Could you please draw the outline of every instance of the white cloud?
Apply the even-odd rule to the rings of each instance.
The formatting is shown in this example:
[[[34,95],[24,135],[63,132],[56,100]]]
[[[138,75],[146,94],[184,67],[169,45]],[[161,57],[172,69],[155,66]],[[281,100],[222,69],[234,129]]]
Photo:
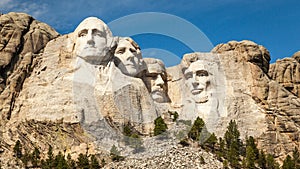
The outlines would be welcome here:
[[[24,1],[10,0],[1,0],[0,3],[1,12],[3,13],[14,12],[23,12],[28,14],[34,17],[34,18],[38,18],[40,17],[47,12],[47,5],[42,3],[37,3],[28,1]]]
[[[12,9],[14,6],[13,0],[1,0],[0,3],[0,11],[2,12],[6,12],[8,10]]]

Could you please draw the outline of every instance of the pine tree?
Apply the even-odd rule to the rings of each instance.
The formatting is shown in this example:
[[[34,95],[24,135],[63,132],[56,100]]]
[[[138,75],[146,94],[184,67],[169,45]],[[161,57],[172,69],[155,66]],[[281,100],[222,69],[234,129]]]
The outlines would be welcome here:
[[[35,146],[34,150],[31,155],[32,167],[38,167],[40,162],[40,152],[38,148],[36,147]]]
[[[101,162],[101,167],[103,167],[107,164],[106,163],[105,159],[102,159]]]
[[[55,156],[54,161],[54,162],[53,166],[58,169],[68,169],[68,165],[66,160],[65,160],[64,156],[60,150],[59,153]]]
[[[266,157],[262,149],[259,154],[258,161],[257,159],[258,166],[262,169],[267,169],[266,164]]]
[[[200,164],[205,164],[206,163],[203,157],[204,156],[200,156]]]
[[[113,162],[114,161],[120,161],[124,160],[124,157],[119,155],[121,154],[120,153],[115,145],[114,144],[110,150],[110,154]]]
[[[208,146],[212,151],[213,153],[215,149],[215,147],[216,143],[217,145],[218,140],[214,133],[212,133],[208,139],[207,138],[206,143]]]
[[[17,140],[15,145],[13,149],[14,155],[16,157],[20,159],[22,156],[22,146],[20,140]]]
[[[228,166],[228,162],[229,161],[225,160],[223,162],[223,167],[224,169],[228,169],[229,167]]]
[[[200,139],[200,137],[202,130],[205,126],[205,122],[199,117],[198,116],[196,120],[195,120],[193,125],[191,129],[188,134],[188,137],[195,141],[199,141]]]
[[[275,161],[273,156],[269,154],[267,154],[266,161],[266,168],[269,169],[279,169],[279,166]]]
[[[155,119],[154,124],[155,122],[154,135],[155,136],[159,135],[161,134],[167,130],[168,128],[166,124],[160,115],[159,117]]]
[[[72,159],[70,153],[69,155],[68,153],[67,158],[68,169],[76,169],[76,162]]]
[[[123,127],[123,133],[124,135],[129,137],[130,135],[131,137],[132,132],[131,128],[129,124],[125,125]]]
[[[88,155],[85,155],[81,153],[80,153],[77,159],[77,167],[80,169],[89,169],[89,160],[87,156]]]
[[[231,120],[227,128],[227,130],[224,136],[226,148],[226,157],[231,166],[235,168],[239,168],[239,160],[240,152],[242,145],[240,138],[240,133],[239,133],[237,125],[235,121]]]
[[[253,148],[251,146],[247,146],[246,149],[246,168],[249,169],[253,169],[257,168],[255,166],[255,159],[256,161],[255,156],[255,154]]]
[[[90,169],[99,169],[100,168],[100,164],[99,164],[98,160],[95,155],[92,155],[90,159],[91,163],[90,161]]]
[[[218,141],[219,147],[219,148],[217,152],[216,153],[219,160],[222,160],[223,157],[225,157],[225,144],[224,140],[220,137],[219,138],[219,143]]]
[[[135,150],[134,151],[133,153],[137,153],[142,151],[144,150],[143,143],[142,139],[138,136],[140,135],[134,134],[133,134],[129,137],[129,141],[130,147],[131,147]]]
[[[297,147],[295,147],[293,153],[293,161],[295,166],[294,167],[298,169],[299,167],[300,169],[300,155],[298,150]]]
[[[288,154],[284,161],[282,167],[282,169],[294,169],[295,164],[294,163],[292,159]]]
[[[257,161],[259,154],[259,150],[258,150],[256,145],[255,142],[254,138],[251,136],[248,138],[246,138],[246,167],[250,169],[255,168],[256,168],[255,166],[255,162]]]
[[[22,156],[21,160],[24,165],[25,168],[28,168],[28,163],[29,163],[31,159],[31,155],[29,154],[27,150],[25,150],[25,152]]]
[[[53,149],[51,145],[50,144],[48,150],[47,155],[47,159],[44,161],[43,159],[41,163],[42,165],[42,169],[51,169],[55,167],[54,164],[54,158]]]

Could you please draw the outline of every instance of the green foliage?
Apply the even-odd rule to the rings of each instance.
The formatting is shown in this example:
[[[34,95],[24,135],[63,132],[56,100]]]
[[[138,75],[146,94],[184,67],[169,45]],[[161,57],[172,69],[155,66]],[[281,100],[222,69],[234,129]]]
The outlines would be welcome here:
[[[275,161],[273,156],[269,154],[268,154],[266,158],[266,168],[269,169],[278,169],[279,167],[278,163],[275,162],[277,161]]]
[[[223,168],[225,169],[229,169],[228,165],[228,161],[226,160],[224,160],[223,163]]]
[[[220,137],[218,142],[219,146],[219,148],[217,152],[216,151],[217,157],[220,161],[221,160],[223,159],[221,158],[226,156],[225,153],[226,153],[225,148],[225,141]]]
[[[110,153],[112,161],[120,161],[124,160],[124,157],[119,155],[121,154],[120,153],[115,145],[113,145],[110,150]]]
[[[140,137],[137,132],[133,132],[131,128],[130,124],[126,124],[128,125],[124,125],[123,128],[124,139],[125,145],[129,145],[130,147],[134,149],[134,153],[136,153],[144,150],[143,143],[142,139]]]
[[[38,148],[36,147],[35,146],[34,150],[31,155],[32,167],[38,167],[40,163],[40,152]]]
[[[264,152],[263,151],[262,149],[259,154],[258,161],[257,159],[258,166],[262,169],[267,169],[267,167],[265,166],[267,166],[266,162],[267,164],[266,160],[266,156]]]
[[[100,168],[100,164],[99,164],[98,160],[95,155],[93,155],[91,156],[90,169],[99,169]]]
[[[42,168],[45,169],[52,169],[54,166],[54,158],[53,149],[51,145],[50,144],[48,150],[47,154],[47,158],[44,162],[44,160],[40,163],[42,163]]]
[[[205,160],[204,160],[203,156],[200,156],[200,164],[205,164]]]
[[[113,145],[110,150],[110,155],[120,155],[120,153],[115,145]]]
[[[203,119],[202,119],[199,117],[198,116],[196,120],[195,120],[193,125],[191,129],[188,134],[188,137],[195,141],[199,141],[200,139],[201,132],[204,127],[205,127],[205,123],[204,123]]]
[[[154,124],[155,122],[154,135],[155,136],[159,135],[161,134],[167,130],[168,128],[166,124],[160,115],[159,117],[155,119]]]
[[[246,168],[250,169],[254,169],[256,168],[255,165],[255,159],[256,161],[255,156],[257,154],[255,154],[253,149],[249,146],[247,147],[246,148],[246,160],[245,158],[246,162]]]
[[[31,154],[27,152],[29,151],[25,150],[25,153],[22,155],[21,160],[24,165],[25,168],[28,168],[28,165],[31,160]]]
[[[284,161],[282,167],[282,169],[294,169],[295,164],[294,163],[294,162],[290,156],[288,154]]]
[[[184,147],[186,147],[190,145],[187,138],[180,140],[179,144],[180,144]]]
[[[172,112],[173,111],[168,111],[168,113],[169,113],[171,117],[173,122],[174,122],[178,119],[179,115],[176,111]]]
[[[255,163],[258,159],[259,154],[259,150],[258,150],[256,145],[255,142],[254,138],[251,136],[248,138],[246,138],[246,160],[245,158],[246,162],[246,168],[252,169],[256,168]]]
[[[81,169],[89,169],[89,160],[87,156],[88,155],[85,155],[81,153],[80,153],[77,159],[77,167]]]
[[[13,149],[14,155],[16,157],[20,159],[22,156],[22,146],[20,140],[17,140],[15,145]]]
[[[295,167],[295,168],[299,169],[297,168],[300,168],[300,155],[298,150],[297,147],[295,147],[293,153],[293,159]]]
[[[52,169],[96,169],[103,167],[105,165],[105,161],[103,158],[101,162],[101,167],[95,155],[91,155],[90,159],[89,159],[87,154],[79,154],[77,161],[72,160],[71,156],[69,153],[66,161],[65,156],[60,150],[59,153],[55,156],[54,157],[52,146],[49,146],[46,159],[41,160],[41,155],[40,151],[36,146],[32,152],[33,153],[28,153],[28,151],[25,151],[25,152],[17,162],[17,166],[19,163],[20,159],[23,163],[22,167],[27,168],[31,168]],[[112,146],[111,154],[115,153],[119,155],[114,155],[114,159],[117,159],[117,161],[123,160],[125,158],[121,156],[120,157],[119,152],[115,146],[113,148]],[[13,151],[17,154],[22,150],[21,146],[20,141],[17,141]],[[16,158],[19,159],[17,156],[16,154]]]
[[[226,157],[231,166],[235,168],[240,168],[239,161],[240,152],[242,145],[240,138],[240,133],[239,133],[237,125],[235,121],[231,120],[228,126],[224,136],[226,148]]]
[[[75,169],[76,167],[76,162],[72,159],[70,153],[69,155],[68,153],[67,158],[68,169]]]
[[[103,158],[101,161],[101,167],[104,167],[106,164],[105,160]]]
[[[212,151],[213,153],[215,150],[215,146],[218,142],[218,140],[214,133],[213,132],[207,140],[206,139],[205,145],[207,145]]]
[[[129,124],[125,125],[123,127],[123,134],[126,136],[131,136],[132,132],[131,128]]]

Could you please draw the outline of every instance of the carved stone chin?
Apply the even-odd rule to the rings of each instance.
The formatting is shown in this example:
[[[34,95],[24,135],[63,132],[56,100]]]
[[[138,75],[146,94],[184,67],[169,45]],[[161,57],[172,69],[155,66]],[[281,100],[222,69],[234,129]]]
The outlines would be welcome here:
[[[200,104],[208,102],[209,98],[208,100],[208,96],[204,96],[206,97],[202,97],[197,100],[195,100],[195,103]]]

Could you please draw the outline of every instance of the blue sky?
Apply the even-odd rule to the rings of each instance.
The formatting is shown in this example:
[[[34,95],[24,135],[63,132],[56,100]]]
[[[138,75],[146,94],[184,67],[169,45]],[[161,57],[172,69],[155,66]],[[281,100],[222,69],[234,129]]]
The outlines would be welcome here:
[[[299,11],[300,1],[294,0],[200,0],[191,1],[185,0],[149,0],[145,1],[137,0],[124,0],[120,1],[114,0],[50,0],[28,0],[24,1],[16,0],[0,0],[0,12],[7,13],[12,11],[28,13],[37,19],[48,24],[62,34],[71,33],[83,19],[89,16],[95,16],[107,23],[111,23],[117,19],[131,14],[149,12],[159,12],[169,14],[180,18],[193,25],[203,33],[215,47],[218,43],[226,43],[231,40],[235,40],[239,41],[244,39],[251,40],[266,47],[271,53],[271,62],[275,62],[278,58],[288,57],[300,49],[300,9]],[[145,32],[147,33],[131,36],[136,40],[143,50],[145,56],[156,56],[161,54],[165,62],[171,61],[168,66],[174,65],[180,58],[185,53],[193,52],[189,45],[173,37],[166,36],[165,34],[161,35]],[[191,34],[183,31],[188,30],[182,25],[176,25],[171,28],[180,32],[185,35]],[[140,18],[140,21],[134,23],[128,29],[136,29],[136,25],[142,22],[144,18]],[[159,28],[160,24],[147,26],[149,29],[154,28]],[[118,35],[119,32],[113,30],[113,35]],[[162,23],[165,27],[169,22]],[[208,51],[209,47],[202,50]],[[196,36],[191,38],[198,38]]]

